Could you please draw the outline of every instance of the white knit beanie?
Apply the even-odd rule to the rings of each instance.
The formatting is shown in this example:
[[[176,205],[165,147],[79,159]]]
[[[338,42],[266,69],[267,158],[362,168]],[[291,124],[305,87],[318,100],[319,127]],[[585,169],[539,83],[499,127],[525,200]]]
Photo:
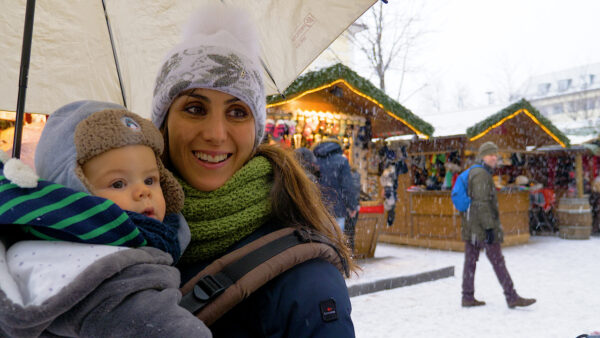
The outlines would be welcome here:
[[[249,14],[240,9],[229,8],[217,4],[204,7],[194,14],[183,31],[183,41],[174,47],[167,55],[158,74],[153,95],[152,112],[152,121],[159,129],[165,120],[169,108],[173,101],[180,93],[189,89],[201,88],[221,91],[238,98],[251,108],[255,122],[255,149],[264,136],[266,113],[266,100],[259,51],[260,47],[256,28],[250,18]]]

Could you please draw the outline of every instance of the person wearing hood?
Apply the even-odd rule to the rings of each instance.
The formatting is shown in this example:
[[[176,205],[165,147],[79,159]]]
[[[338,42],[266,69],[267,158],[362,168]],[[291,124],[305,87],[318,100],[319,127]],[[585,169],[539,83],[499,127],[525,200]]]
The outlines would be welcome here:
[[[0,313],[0,333],[12,336],[56,335],[61,336],[187,336],[210,337],[211,333],[203,323],[185,309],[177,304],[181,296],[178,289],[179,273],[171,264],[177,260],[189,239],[189,230],[181,217],[177,215],[183,206],[183,191],[171,173],[163,167],[160,157],[164,147],[161,135],[151,122],[115,104],[92,101],[79,101],[64,106],[51,115],[41,136],[35,159],[37,173],[53,182],[43,180],[26,183],[28,167],[18,165],[18,159],[9,159],[1,168],[4,174],[0,196],[0,204],[15,206],[0,214],[2,224],[19,224],[37,240],[21,237],[7,248],[0,244],[0,260],[0,279],[0,308],[9,309]]]
[[[327,138],[314,146],[313,151],[317,159],[321,174],[319,178],[319,184],[321,188],[324,201],[329,206],[341,229],[344,230],[345,220],[346,216],[353,217],[356,215],[359,196],[359,192],[354,187],[350,166],[348,161],[343,155],[341,144],[337,139],[331,138]]]

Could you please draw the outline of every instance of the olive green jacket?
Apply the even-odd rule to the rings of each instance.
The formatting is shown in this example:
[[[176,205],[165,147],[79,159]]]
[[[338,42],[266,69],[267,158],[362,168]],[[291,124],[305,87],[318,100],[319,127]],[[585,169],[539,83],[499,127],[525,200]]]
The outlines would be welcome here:
[[[471,204],[466,212],[461,214],[462,218],[462,240],[467,241],[483,243],[485,239],[485,229],[494,229],[494,243],[502,243],[503,239],[503,231],[500,223],[497,196],[495,187],[492,176],[484,167],[475,167],[469,172],[468,183],[468,194],[471,199]]]

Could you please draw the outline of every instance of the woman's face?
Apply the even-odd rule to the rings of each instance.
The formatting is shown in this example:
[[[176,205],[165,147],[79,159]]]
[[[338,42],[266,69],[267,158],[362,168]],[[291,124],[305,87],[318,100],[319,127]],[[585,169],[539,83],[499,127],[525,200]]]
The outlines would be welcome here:
[[[208,89],[195,89],[176,98],[170,106],[167,119],[168,143],[170,159],[172,164],[185,181],[195,188],[201,191],[213,191],[224,185],[228,179],[248,161],[253,150],[255,135],[254,119],[250,108],[243,102],[237,98],[225,93]]]

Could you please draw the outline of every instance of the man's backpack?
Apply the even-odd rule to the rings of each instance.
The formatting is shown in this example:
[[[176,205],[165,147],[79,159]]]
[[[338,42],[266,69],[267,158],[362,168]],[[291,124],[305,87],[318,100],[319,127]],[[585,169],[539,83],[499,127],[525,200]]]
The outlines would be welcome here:
[[[296,229],[287,227],[268,234],[214,261],[186,283],[181,289],[183,295],[180,305],[195,315],[209,326],[263,285],[279,275],[297,265],[312,259],[318,258],[330,262],[349,278],[349,270],[348,265],[331,242],[327,237],[307,228]]]
[[[473,165],[458,176],[454,186],[451,193],[451,198],[454,205],[457,210],[461,212],[466,212],[470,206],[471,200],[468,194],[468,180],[469,174],[471,169],[478,167],[482,167],[482,165]]]

